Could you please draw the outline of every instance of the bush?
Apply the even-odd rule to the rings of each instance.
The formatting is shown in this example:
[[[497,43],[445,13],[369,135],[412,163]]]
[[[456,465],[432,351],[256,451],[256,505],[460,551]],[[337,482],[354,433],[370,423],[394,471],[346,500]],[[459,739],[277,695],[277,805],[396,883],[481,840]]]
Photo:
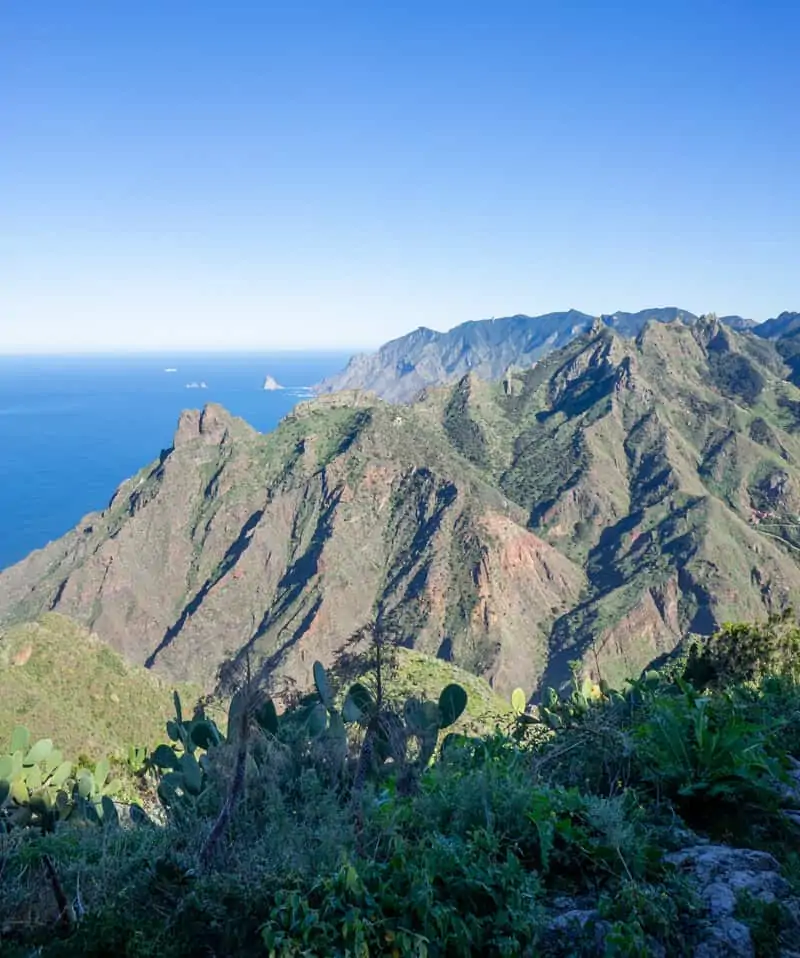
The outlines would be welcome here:
[[[539,894],[538,879],[512,854],[501,856],[490,833],[478,830],[466,840],[433,835],[421,842],[394,840],[391,856],[342,865],[334,874],[317,880],[312,886],[302,885],[281,890],[262,933],[270,955],[365,955],[390,953],[403,956],[434,955],[517,955],[536,942],[538,928],[536,900]]]
[[[342,704],[321,670],[315,670],[318,689],[281,717],[262,698],[232,708],[228,737],[216,738],[205,717],[182,718],[177,704],[160,780],[182,771],[161,794],[166,813],[156,822],[100,828],[60,821],[50,835],[22,828],[0,836],[0,951],[5,954],[73,955],[175,958],[202,953],[238,956],[344,956],[594,955],[600,947],[590,926],[563,945],[551,934],[553,916],[566,910],[589,910],[603,927],[605,955],[692,954],[702,910],[687,887],[662,864],[663,852],[686,843],[686,824],[699,831],[770,849],[789,863],[797,835],[780,815],[787,757],[800,743],[800,694],[786,649],[775,659],[761,653],[760,639],[747,669],[731,648],[716,659],[718,685],[703,693],[679,675],[649,672],[620,691],[576,680],[568,697],[549,691],[537,713],[520,711],[511,727],[480,738],[450,734],[420,762],[381,734],[378,701],[354,685]],[[393,718],[390,731],[427,735],[427,713],[438,729],[452,717],[453,691],[426,706],[412,699]],[[742,901],[741,913],[766,949],[785,938],[784,914]],[[203,852],[227,807],[226,826],[211,857]],[[724,649],[729,638],[760,627],[730,626],[714,649]],[[767,626],[778,638],[795,628],[786,618]],[[75,914],[59,916],[56,881]],[[375,747],[371,762],[362,761],[369,741]]]
[[[753,723],[731,699],[714,700],[700,696],[690,687],[681,697],[658,700],[644,722],[635,729],[638,771],[642,781],[650,786],[656,798],[670,801],[689,824],[717,834],[732,829],[740,834],[751,828],[756,813],[772,818],[777,812],[780,796],[778,785],[783,777],[779,761],[770,753],[767,729]]]
[[[755,402],[763,390],[765,383],[764,377],[746,357],[736,352],[713,351],[709,355],[709,369],[713,382],[722,393],[735,400],[751,405]]]
[[[771,615],[765,624],[729,623],[702,644],[696,643],[690,650],[683,677],[695,687],[721,689],[732,685],[757,681],[768,676],[800,679],[800,632],[791,608],[780,615]]]

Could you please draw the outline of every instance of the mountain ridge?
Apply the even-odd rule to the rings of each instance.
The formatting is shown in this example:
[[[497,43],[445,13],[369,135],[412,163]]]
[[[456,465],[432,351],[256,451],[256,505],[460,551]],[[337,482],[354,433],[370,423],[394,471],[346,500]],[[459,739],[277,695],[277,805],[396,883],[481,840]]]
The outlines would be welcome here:
[[[107,508],[0,575],[0,621],[21,621],[55,610],[91,628],[131,661],[208,688],[228,683],[248,657],[274,679],[308,685],[313,659],[329,664],[348,637],[373,621],[403,644],[483,677],[504,695],[519,684],[531,691],[565,680],[573,659],[589,674],[617,682],[673,650],[688,632],[707,633],[729,618],[755,618],[783,608],[800,586],[800,391],[785,378],[786,367],[774,343],[732,330],[714,318],[650,323],[632,340],[601,323],[528,369],[511,369],[496,383],[469,372],[452,385],[428,389],[412,405],[392,405],[359,390],[328,394],[300,404],[272,433],[262,435],[214,404],[181,415],[172,447],[118,488]]]
[[[542,358],[551,350],[561,348],[577,336],[588,331],[597,319],[626,336],[636,336],[649,321],[669,322],[679,319],[691,323],[697,321],[699,315],[676,307],[656,307],[632,313],[619,311],[597,317],[575,309],[533,317],[522,314],[507,317],[467,321],[443,333],[423,327],[383,344],[376,352],[356,355],[340,373],[319,383],[316,388],[320,394],[349,389],[365,389],[391,402],[410,402],[423,388],[453,382],[472,369],[485,379],[499,379],[511,365],[528,366]],[[739,331],[757,329],[754,321],[738,316],[725,316],[719,321]]]

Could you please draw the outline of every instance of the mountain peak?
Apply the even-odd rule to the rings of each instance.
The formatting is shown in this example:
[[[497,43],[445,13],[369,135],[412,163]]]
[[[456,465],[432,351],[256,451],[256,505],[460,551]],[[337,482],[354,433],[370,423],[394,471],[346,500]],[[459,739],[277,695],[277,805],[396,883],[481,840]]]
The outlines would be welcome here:
[[[596,336],[600,334],[604,331],[609,328],[602,317],[596,317],[593,321],[589,331],[589,336]]]
[[[199,439],[208,444],[220,445],[233,432],[247,431],[256,433],[250,426],[230,413],[222,406],[216,403],[207,403],[202,410],[192,409],[184,410],[180,415],[173,442],[173,447],[178,448]]]
[[[784,336],[791,336],[797,333],[800,328],[800,312],[784,311],[776,317],[768,320],[755,328],[754,331],[758,336],[768,339],[778,338]]]

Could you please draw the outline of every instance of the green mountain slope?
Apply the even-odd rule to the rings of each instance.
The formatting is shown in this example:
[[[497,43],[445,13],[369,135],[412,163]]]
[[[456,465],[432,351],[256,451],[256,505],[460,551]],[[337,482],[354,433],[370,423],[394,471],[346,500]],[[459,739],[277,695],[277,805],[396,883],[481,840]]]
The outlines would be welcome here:
[[[155,672],[128,663],[96,635],[59,613],[46,613],[34,622],[21,623],[0,631],[0,743],[7,743],[15,726],[26,725],[34,740],[51,737],[68,757],[75,760],[82,754],[94,761],[104,756],[125,759],[132,745],[151,748],[165,740],[165,721],[174,717],[173,690],[177,690],[188,714],[203,693],[197,685],[172,682]],[[411,694],[437,700],[442,689],[453,681],[463,686],[468,694],[467,708],[454,730],[480,734],[511,721],[511,706],[481,679],[434,657],[402,647],[386,680],[386,695],[403,703]],[[206,701],[206,709],[224,731],[226,725],[228,700]],[[359,677],[369,683],[369,673]]]
[[[0,614],[7,620],[26,620],[52,608],[90,627],[130,660],[177,678],[214,686],[221,662],[228,662],[223,678],[247,655],[305,685],[315,657],[327,664],[346,638],[374,615],[408,645],[495,680],[503,690],[533,679],[545,665],[544,652],[554,615],[577,601],[585,576],[570,560],[525,529],[523,513],[448,444],[442,428],[423,413],[339,396],[301,406],[273,434],[261,436],[217,407],[183,415],[172,449],[120,488],[106,511],[87,517],[73,532],[0,575]]]
[[[750,336],[738,336],[716,322],[649,324],[632,344],[598,325],[589,340],[577,341],[529,371],[508,376],[499,387],[473,381],[462,381],[461,422],[479,424],[488,449],[484,457],[475,453],[475,436],[462,424],[461,449],[475,461],[491,462],[492,481],[529,511],[529,528],[586,570],[588,587],[579,603],[556,621],[551,632],[546,680],[555,684],[568,677],[568,661],[581,658],[609,679],[618,680],[669,649],[685,630],[707,632],[726,618],[756,616],[785,605],[800,585],[796,556],[797,491],[800,450],[793,410],[797,392],[782,379],[783,367],[775,352]]]
[[[103,641],[61,615],[49,612],[35,622],[22,624],[0,631],[0,741],[7,742],[15,725],[22,724],[29,728],[34,739],[51,737],[68,758],[76,759],[82,752],[94,760],[104,756],[124,758],[130,745],[153,747],[164,739],[165,720],[174,715],[172,692],[174,686],[152,672],[128,664]],[[200,696],[200,688],[181,683],[178,690],[189,707]]]
[[[800,384],[800,312],[784,312],[777,317],[769,320],[757,327],[754,331],[758,336],[773,341],[779,353],[787,364],[790,370],[789,378],[796,385]]]
[[[348,636],[374,617],[406,646],[484,677],[506,696],[516,684],[531,690],[566,679],[570,660],[580,659],[588,671],[615,682],[673,648],[686,631],[708,632],[726,618],[755,618],[784,606],[800,588],[800,391],[784,379],[786,367],[772,344],[706,319],[648,323],[635,340],[621,337],[601,323],[530,369],[509,371],[495,384],[467,375],[451,386],[426,391],[412,406],[395,407],[359,392],[326,396],[300,406],[270,435],[260,435],[216,406],[183,415],[171,449],[120,487],[106,511],[86,517],[70,534],[0,575],[0,620],[20,621],[54,609],[88,626],[133,662],[210,689],[248,656],[272,675],[308,684],[314,658],[329,664]]]

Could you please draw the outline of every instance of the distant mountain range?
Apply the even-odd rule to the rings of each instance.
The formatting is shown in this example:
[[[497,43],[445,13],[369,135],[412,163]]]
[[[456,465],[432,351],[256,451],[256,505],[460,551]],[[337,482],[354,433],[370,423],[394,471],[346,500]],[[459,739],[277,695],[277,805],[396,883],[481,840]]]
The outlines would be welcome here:
[[[778,317],[768,320],[752,329],[755,333],[763,338],[775,340],[784,337],[792,336],[800,331],[800,312],[787,312],[781,313]]]
[[[597,318],[574,309],[535,317],[523,315],[463,323],[444,333],[423,327],[383,345],[376,353],[353,356],[345,370],[319,384],[318,392],[328,393],[346,389],[365,389],[391,402],[409,402],[424,388],[456,381],[467,372],[473,372],[482,379],[497,380],[512,366],[528,367],[552,351],[566,345],[576,337],[588,331]],[[648,322],[695,322],[698,317],[689,311],[673,307],[645,309],[636,313],[620,312],[602,316],[603,323],[624,336],[637,336]],[[720,321],[731,328],[741,331],[758,329],[754,321],[738,316],[724,316]]]
[[[795,385],[800,385],[800,312],[785,312],[773,319],[769,320],[757,327],[754,331],[763,338],[771,340],[790,370],[788,377]]]
[[[531,691],[567,679],[570,660],[615,684],[673,650],[688,632],[707,633],[724,620],[759,617],[782,608],[800,593],[800,396],[776,344],[707,317],[692,321],[679,312],[655,316],[631,339],[638,317],[619,313],[605,324],[576,313],[550,317],[547,338],[568,340],[531,367],[514,369],[511,340],[533,357],[531,321],[523,317],[462,328],[458,335],[417,332],[420,341],[451,337],[445,368],[439,347],[435,366],[460,377],[406,406],[391,405],[367,393],[351,391],[303,402],[271,434],[261,435],[217,406],[183,413],[172,445],[117,490],[106,510],[85,517],[72,532],[0,574],[0,624],[27,621],[54,610],[91,629],[128,659],[177,680],[223,686],[243,660],[307,686],[315,658],[328,664],[350,635],[373,619],[407,646],[482,676],[505,694],[518,684]],[[463,372],[464,352],[468,338],[485,358]],[[476,376],[503,367],[495,382]]]

